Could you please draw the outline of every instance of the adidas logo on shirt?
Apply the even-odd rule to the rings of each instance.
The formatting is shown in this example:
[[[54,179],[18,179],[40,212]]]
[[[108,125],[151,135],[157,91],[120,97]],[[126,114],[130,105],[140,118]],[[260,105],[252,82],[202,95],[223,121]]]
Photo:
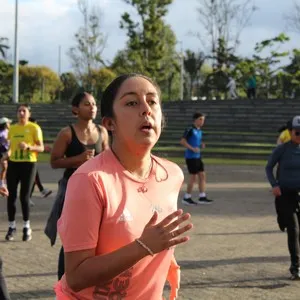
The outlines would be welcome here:
[[[120,216],[118,220],[118,222],[123,222],[132,221],[133,219],[133,218],[131,214],[127,208],[125,208]]]

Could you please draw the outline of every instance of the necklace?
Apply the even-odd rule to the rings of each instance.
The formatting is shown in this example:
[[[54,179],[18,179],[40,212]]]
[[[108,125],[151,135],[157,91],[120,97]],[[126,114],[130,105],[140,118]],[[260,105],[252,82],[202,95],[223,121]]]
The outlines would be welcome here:
[[[138,192],[141,193],[139,192],[146,193],[148,191],[148,187],[147,189],[146,184],[149,180],[150,175],[153,167],[153,161],[151,157],[151,161],[150,166],[147,172],[147,176],[144,176],[147,178],[143,178],[139,176],[134,174],[131,171],[127,170],[134,176],[135,176],[144,181],[142,184],[142,186],[137,189]]]
[[[140,196],[148,201],[150,209],[153,215],[154,212],[161,213],[163,212],[163,208],[158,204],[153,204],[153,203],[145,194],[148,190],[147,186],[146,188],[146,183],[149,181],[150,177],[153,167],[153,158],[151,155],[151,162],[149,168],[147,172],[147,176],[143,177],[137,175],[126,169],[122,163],[119,158],[113,150],[111,147],[111,150],[119,162],[123,167],[125,169],[134,177],[136,177],[143,181],[141,186],[137,189],[138,193],[141,193]],[[165,179],[157,178],[155,173],[155,177],[158,183],[159,182],[160,182],[167,179],[168,177],[168,173]]]
[[[140,186],[137,190],[140,194],[140,192],[145,193],[149,190],[148,189],[145,184],[149,181],[150,176],[153,166],[153,160],[152,156],[151,159],[150,164],[145,177],[142,177],[125,168],[120,159],[116,154],[112,148],[111,149],[111,150],[119,162],[123,167],[127,171],[134,177],[142,181],[142,186]]]
[[[131,173],[134,177],[137,177],[141,180],[146,181],[144,180],[148,181],[150,175],[152,170],[153,165],[153,161],[151,156],[151,159],[149,167],[147,171],[146,176],[142,177],[136,174],[135,174],[129,170],[127,168],[127,171]]]

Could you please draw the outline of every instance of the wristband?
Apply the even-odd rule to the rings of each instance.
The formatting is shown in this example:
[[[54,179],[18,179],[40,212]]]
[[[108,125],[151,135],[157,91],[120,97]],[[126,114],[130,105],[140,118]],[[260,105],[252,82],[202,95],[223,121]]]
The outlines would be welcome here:
[[[154,254],[152,250],[141,241],[138,239],[134,240],[147,251],[151,256],[154,256]]]

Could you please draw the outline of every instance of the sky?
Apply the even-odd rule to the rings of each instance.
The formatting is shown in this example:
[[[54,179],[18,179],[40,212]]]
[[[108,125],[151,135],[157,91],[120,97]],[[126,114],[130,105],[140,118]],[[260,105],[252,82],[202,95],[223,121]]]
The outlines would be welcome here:
[[[74,35],[82,23],[82,18],[77,6],[77,0],[19,0],[19,58],[26,60],[32,65],[45,65],[58,72],[59,45],[61,48],[61,71],[65,72],[71,70],[70,60],[66,54],[69,48],[74,45]],[[250,56],[253,52],[256,42],[274,37],[283,31],[287,32],[284,16],[292,10],[294,0],[256,0],[257,10],[251,19],[250,25],[244,30],[241,36],[241,43],[238,49],[239,55]],[[205,32],[202,28],[197,10],[200,0],[174,0],[169,7],[169,12],[165,19],[166,23],[170,24],[178,40],[182,42],[183,49],[190,49],[194,51],[204,50],[201,41],[192,33],[199,32],[205,40]],[[133,9],[122,0],[89,0],[90,4],[96,3],[100,8],[102,13],[102,19],[101,24],[104,32],[108,37],[107,44],[103,54],[105,60],[111,61],[118,50],[123,49],[127,39],[125,30],[118,28],[122,13],[126,11],[134,13]],[[14,32],[15,0],[0,0],[0,36],[9,38],[10,51],[9,60],[13,58]],[[292,40],[280,49],[285,50],[299,47],[300,34],[287,31]],[[180,50],[180,42],[176,47]],[[238,2],[243,0],[233,0]]]

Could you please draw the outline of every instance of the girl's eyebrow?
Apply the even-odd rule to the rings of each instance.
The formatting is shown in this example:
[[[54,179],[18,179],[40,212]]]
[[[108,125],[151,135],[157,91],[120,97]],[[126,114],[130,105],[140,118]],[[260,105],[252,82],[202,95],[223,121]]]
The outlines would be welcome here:
[[[133,95],[137,96],[138,94],[138,93],[131,91],[129,92],[127,92],[123,94],[120,98],[120,99],[124,98],[124,97],[129,95]],[[148,96],[156,96],[159,95],[155,92],[149,92],[145,95]]]

